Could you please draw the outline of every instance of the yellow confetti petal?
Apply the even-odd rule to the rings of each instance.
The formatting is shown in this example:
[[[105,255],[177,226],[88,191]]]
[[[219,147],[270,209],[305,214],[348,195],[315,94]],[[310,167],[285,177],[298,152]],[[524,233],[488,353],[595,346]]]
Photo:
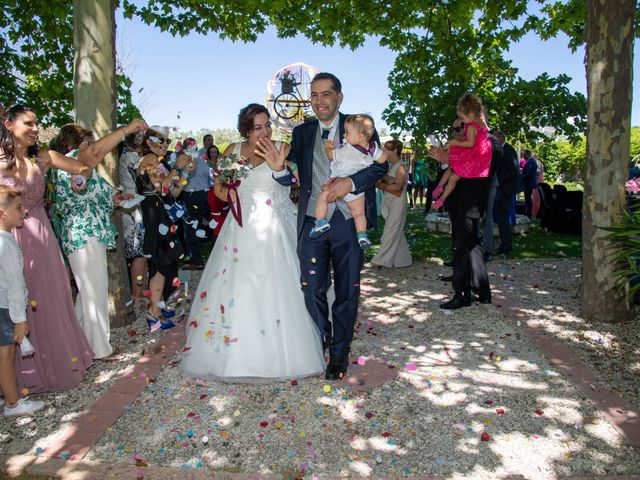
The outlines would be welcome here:
[[[32,306],[36,306],[37,304],[36,300],[31,300],[30,303]]]
[[[233,413],[233,416],[237,416],[236,417],[240,415],[240,411],[239,410],[235,410]]]
[[[22,392],[23,396],[27,396],[29,393],[29,389],[25,387],[25,388],[22,389]]]
[[[78,358],[76,357],[71,357],[71,361],[72,363],[76,363],[78,360]]]
[[[331,390],[331,386],[329,385],[324,385],[323,390],[325,391],[323,392],[329,393]]]

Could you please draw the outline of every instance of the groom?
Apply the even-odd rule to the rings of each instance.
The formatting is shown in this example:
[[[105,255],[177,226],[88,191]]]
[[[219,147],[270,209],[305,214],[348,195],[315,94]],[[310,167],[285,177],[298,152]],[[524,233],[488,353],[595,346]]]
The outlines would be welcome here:
[[[387,173],[388,165],[375,162],[369,167],[349,177],[330,179],[329,161],[324,146],[327,140],[333,140],[336,145],[343,141],[345,115],[339,112],[343,97],[340,80],[332,74],[323,72],[316,75],[311,82],[311,106],[318,119],[298,126],[293,130],[291,151],[288,158],[299,167],[300,187],[297,218],[298,252],[301,269],[301,280],[307,309],[317,325],[323,338],[323,349],[329,348],[330,358],[326,373],[326,380],[340,380],[348,369],[350,345],[353,335],[357,314],[360,289],[360,274],[364,259],[363,251],[358,244],[354,221],[343,197],[348,193],[365,192],[367,221],[373,227],[377,220],[374,185]],[[318,239],[309,239],[309,233],[315,222],[315,208],[319,193],[324,190],[329,191],[329,201],[336,201],[330,205],[327,217],[332,227]],[[330,284],[330,263],[333,267],[335,296],[332,308],[333,323],[329,322],[329,307],[327,299],[327,291]],[[291,185],[292,173],[288,168],[274,174],[274,179],[284,185]],[[379,142],[378,133],[374,133],[374,141]]]

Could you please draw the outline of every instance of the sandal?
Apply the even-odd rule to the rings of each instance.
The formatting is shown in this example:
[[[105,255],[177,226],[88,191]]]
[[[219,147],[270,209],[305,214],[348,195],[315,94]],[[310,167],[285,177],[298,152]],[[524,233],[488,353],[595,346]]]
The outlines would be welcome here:
[[[159,319],[151,313],[147,312],[147,316],[146,319],[150,332],[152,333],[156,331],[161,328],[161,323]]]

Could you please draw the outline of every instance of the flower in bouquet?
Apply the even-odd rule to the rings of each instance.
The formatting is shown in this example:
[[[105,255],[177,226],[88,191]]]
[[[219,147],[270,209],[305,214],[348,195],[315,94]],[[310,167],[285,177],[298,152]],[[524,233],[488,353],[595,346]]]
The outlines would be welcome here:
[[[244,157],[239,157],[234,153],[220,160],[214,174],[218,177],[221,184],[227,187],[227,202],[229,205],[231,213],[242,228],[242,218],[240,198],[237,193],[237,189],[240,184],[241,179],[245,178],[249,173],[253,167]],[[232,190],[235,194],[235,200],[231,195]]]
[[[221,158],[215,170],[215,174],[223,185],[227,186],[246,177],[253,167],[244,157],[239,157],[235,154],[230,154],[229,156]]]

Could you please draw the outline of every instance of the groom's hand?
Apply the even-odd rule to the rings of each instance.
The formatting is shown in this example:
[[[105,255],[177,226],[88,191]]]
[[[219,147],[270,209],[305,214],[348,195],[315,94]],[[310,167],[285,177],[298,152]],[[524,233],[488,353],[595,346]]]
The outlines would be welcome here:
[[[329,179],[329,181],[322,186],[322,190],[328,192],[327,197],[327,202],[333,202],[339,198],[342,198],[351,191],[353,186],[352,182],[350,178],[342,177],[334,177]]]
[[[442,148],[439,148],[431,146],[428,151],[428,155],[437,160],[441,163],[448,163],[449,161],[449,155],[448,151]]]

